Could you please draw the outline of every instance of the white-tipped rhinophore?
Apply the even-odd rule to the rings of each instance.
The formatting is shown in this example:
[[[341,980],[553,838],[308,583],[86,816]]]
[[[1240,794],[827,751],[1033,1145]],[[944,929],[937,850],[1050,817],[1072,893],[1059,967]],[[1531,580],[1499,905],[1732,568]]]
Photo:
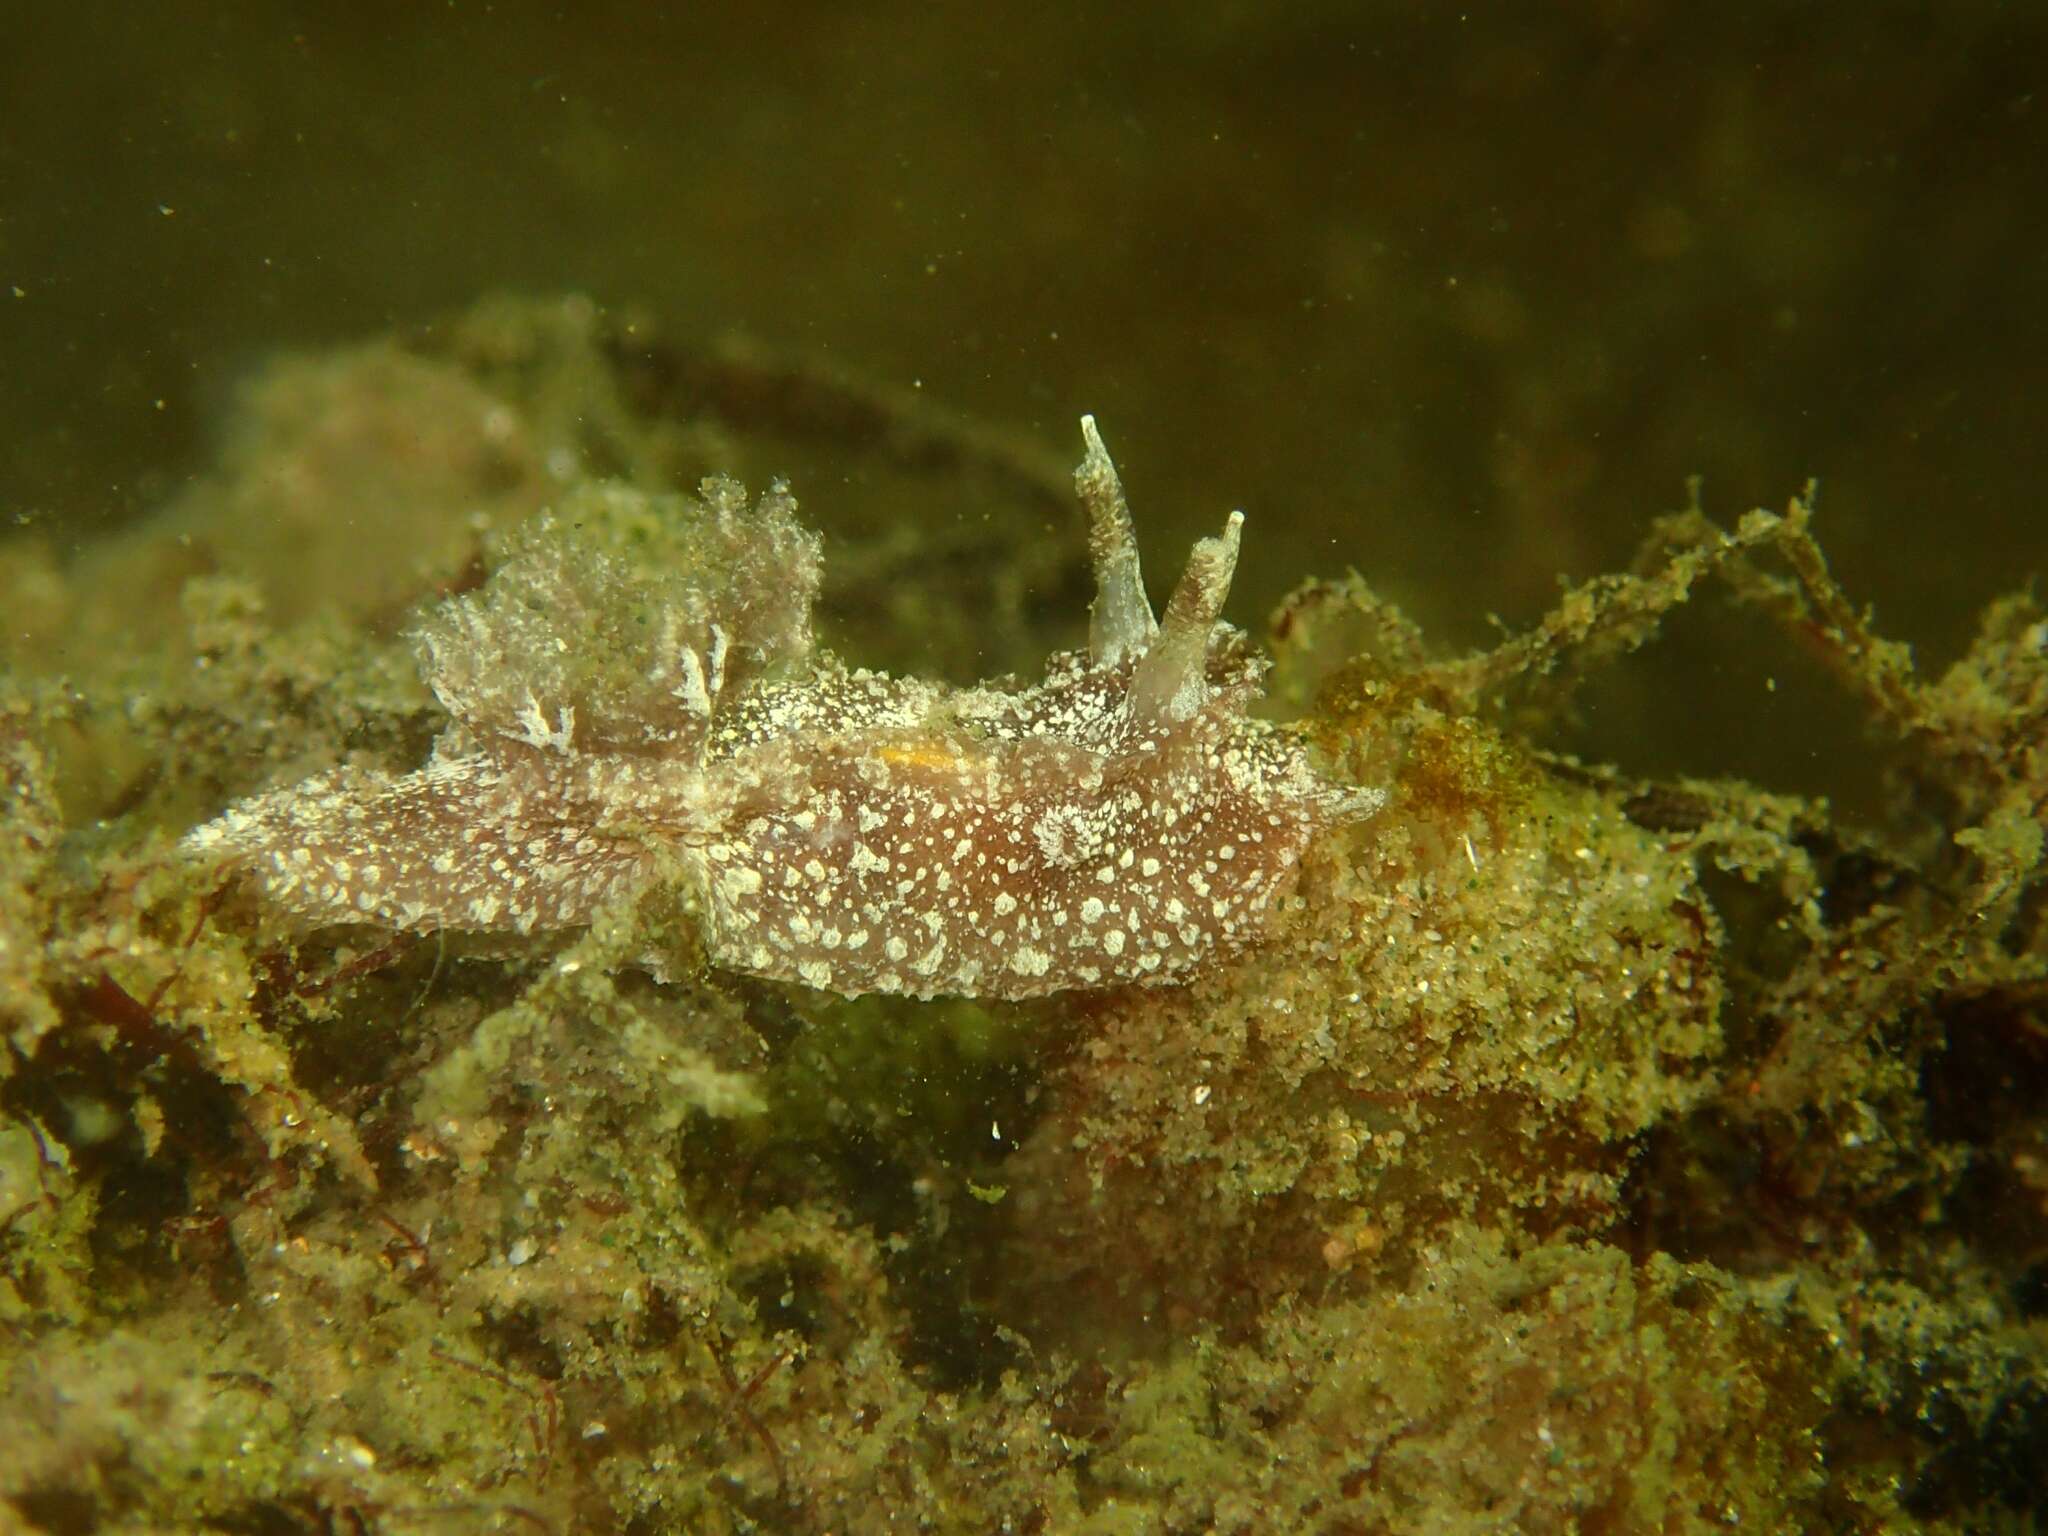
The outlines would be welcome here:
[[[1187,720],[1208,702],[1207,670],[1211,636],[1230,589],[1239,552],[1243,513],[1232,511],[1220,536],[1196,542],[1183,575],[1167,604],[1157,637],[1138,665],[1130,692],[1131,709],[1141,717],[1175,721]]]
[[[1077,494],[1089,512],[1091,550],[1098,590],[1091,611],[1089,647],[1091,661],[1098,666],[1114,667],[1148,650],[1158,630],[1144,589],[1132,520],[1117,472],[1107,453],[1092,414],[1080,418],[1086,453],[1074,476]]]

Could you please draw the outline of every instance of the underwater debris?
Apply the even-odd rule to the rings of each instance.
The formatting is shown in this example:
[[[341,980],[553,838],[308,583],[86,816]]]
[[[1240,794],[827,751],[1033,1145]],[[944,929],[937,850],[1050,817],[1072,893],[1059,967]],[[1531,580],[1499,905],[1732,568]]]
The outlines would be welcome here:
[[[629,556],[569,538],[570,517],[545,520],[480,592],[444,603],[416,632],[423,674],[453,719],[426,767],[401,777],[343,769],[245,802],[187,836],[187,851],[242,863],[275,906],[300,922],[516,934],[585,925],[604,904],[671,875],[695,901],[709,957],[728,968],[842,993],[1027,997],[1080,987],[1181,980],[1214,956],[1249,944],[1312,836],[1380,808],[1384,792],[1325,781],[1293,738],[1248,716],[1265,664],[1219,616],[1235,567],[1242,514],[1197,546],[1160,619],[1144,595],[1130,514],[1092,418],[1082,418],[1087,451],[1074,482],[1090,514],[1097,587],[1087,652],[1056,655],[1038,686],[957,688],[848,668],[813,649],[809,614],[821,571],[818,544],[779,485],[750,509],[738,484],[714,477]]]

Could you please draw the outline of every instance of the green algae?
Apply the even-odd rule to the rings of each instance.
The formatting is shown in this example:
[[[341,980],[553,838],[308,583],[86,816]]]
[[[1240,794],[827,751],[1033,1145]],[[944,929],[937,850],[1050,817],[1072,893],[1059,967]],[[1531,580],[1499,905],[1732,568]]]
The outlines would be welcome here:
[[[1569,591],[1543,623],[1479,656],[1446,658],[1355,575],[1304,588],[1275,619],[1276,697],[1335,766],[1392,791],[1387,812],[1317,851],[1265,948],[1183,990],[1068,995],[1028,1007],[823,998],[706,970],[684,904],[659,885],[563,946],[296,935],[173,856],[170,839],[228,797],[335,762],[410,768],[440,723],[395,634],[409,604],[512,559],[538,506],[610,521],[619,559],[657,539],[664,490],[743,463],[758,423],[653,410],[622,383],[622,355],[741,384],[767,367],[617,334],[590,308],[495,302],[427,337],[279,364],[212,480],[61,579],[33,560],[9,576],[64,622],[155,637],[111,651],[14,653],[0,706],[8,794],[0,845],[0,1423],[0,1505],[30,1529],[1342,1531],[1960,1529],[2036,1517],[2046,1338],[2026,1289],[2048,1249],[2041,806],[2048,797],[2048,625],[2027,597],[1994,606],[1972,651],[1933,680],[1859,614],[1827,573],[1805,500],[1720,531],[1696,509],[1659,524],[1636,569]],[[1578,678],[1634,649],[1709,579],[1822,651],[1897,763],[1892,821],[1846,828],[1824,804],[1720,780],[1642,781],[1542,749]],[[987,546],[1043,561],[1043,477],[984,435],[878,395],[860,402],[948,475],[989,489]],[[389,510],[365,586],[325,588],[256,535],[273,458],[341,509],[372,493]],[[902,578],[843,638],[914,611],[1021,664],[1079,626],[968,587]],[[389,421],[428,410],[440,436],[390,452]],[[200,527],[210,564],[179,563]]]

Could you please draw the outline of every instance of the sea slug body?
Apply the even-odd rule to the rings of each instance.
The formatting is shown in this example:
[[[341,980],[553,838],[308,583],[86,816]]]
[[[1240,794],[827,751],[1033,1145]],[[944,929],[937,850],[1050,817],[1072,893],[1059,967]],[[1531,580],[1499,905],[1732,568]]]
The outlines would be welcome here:
[[[673,501],[675,569],[649,574],[544,522],[481,591],[441,604],[416,633],[423,673],[452,718],[426,767],[401,776],[342,770],[244,802],[186,837],[187,850],[245,867],[264,896],[299,923],[523,933],[584,925],[604,903],[678,870],[696,902],[710,959],[731,969],[832,991],[1023,998],[1075,988],[1174,982],[1255,939],[1311,839],[1334,824],[1372,814],[1384,794],[1323,779],[1292,736],[1250,716],[1264,664],[1219,616],[1236,563],[1242,515],[1196,545],[1183,578],[1158,619],[1145,598],[1125,495],[1091,418],[1082,418],[1086,455],[1074,478],[1090,520],[1097,589],[1086,652],[1056,655],[1036,686],[955,688],[846,668],[813,648],[809,619],[820,571],[819,548],[779,486],[751,507],[731,480],[707,480],[700,502]]]

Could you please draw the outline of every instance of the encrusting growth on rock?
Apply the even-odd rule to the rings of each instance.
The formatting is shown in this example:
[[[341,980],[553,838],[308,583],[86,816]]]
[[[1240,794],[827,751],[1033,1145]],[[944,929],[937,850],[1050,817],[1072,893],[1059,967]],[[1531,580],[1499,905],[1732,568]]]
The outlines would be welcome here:
[[[452,719],[425,767],[402,777],[343,769],[244,802],[186,837],[189,852],[243,864],[270,902],[301,923],[521,933],[586,924],[603,904],[677,870],[696,900],[708,956],[725,967],[838,992],[1021,998],[1081,987],[1184,980],[1199,965],[1253,941],[1310,839],[1335,823],[1372,814],[1385,795],[1324,780],[1292,737],[1248,716],[1265,664],[1219,616],[1237,559],[1242,514],[1197,546],[1159,620],[1145,597],[1129,510],[1092,418],[1082,418],[1086,455],[1074,479],[1089,514],[1097,587],[1087,652],[1056,655],[1037,686],[956,688],[847,668],[813,647],[809,614],[820,576],[819,546],[780,485],[751,506],[733,481],[706,480],[699,502],[606,489],[537,523],[479,592],[443,603],[415,634],[423,674]]]

